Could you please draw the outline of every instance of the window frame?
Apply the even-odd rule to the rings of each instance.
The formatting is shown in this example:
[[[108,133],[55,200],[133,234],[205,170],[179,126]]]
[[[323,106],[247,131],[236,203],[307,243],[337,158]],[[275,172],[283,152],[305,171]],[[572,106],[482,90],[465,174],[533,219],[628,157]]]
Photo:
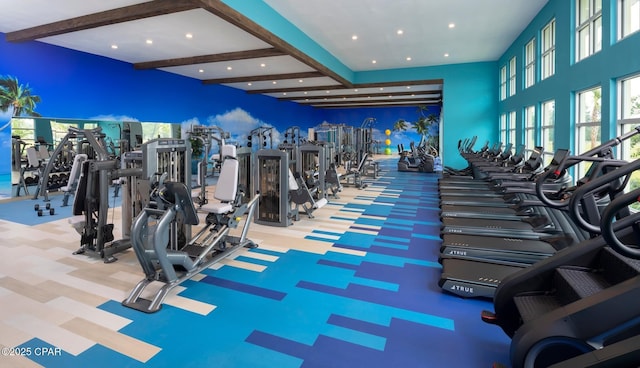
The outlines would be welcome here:
[[[575,57],[576,63],[602,50],[602,0],[576,0],[576,53]],[[583,2],[588,6],[586,10],[588,11],[587,16],[583,18],[581,5]],[[587,44],[583,44],[582,35],[586,35]]]
[[[541,115],[540,122],[540,129],[541,133],[540,137],[540,141],[543,148],[543,155],[546,163],[550,162],[550,161],[555,153],[554,135],[555,131],[555,100],[550,100],[544,101],[541,103],[540,114]],[[547,144],[548,143],[545,137],[550,136],[551,145]],[[552,110],[547,108],[547,107],[549,104],[553,104]],[[552,111],[551,115],[548,111]]]
[[[517,140],[517,116],[516,111],[511,111],[508,113],[507,134],[507,141],[503,143],[512,143],[515,147]]]
[[[503,65],[500,69],[499,82],[500,80],[500,89],[499,93],[500,99],[501,101],[506,99],[507,95],[507,69],[506,65]]]
[[[591,129],[591,139],[593,140],[594,130],[600,137],[598,142],[593,142],[592,146],[599,145],[602,140],[602,132],[601,123],[602,119],[601,96],[602,91],[601,86],[595,86],[575,93],[576,101],[575,107],[576,105],[575,144],[575,150],[576,154],[581,154],[594,147],[583,147],[582,144],[583,140],[582,133],[587,133],[587,130]],[[588,111],[582,109],[589,107],[582,101],[586,101],[581,97],[588,93],[595,93],[595,91],[599,91],[598,93],[600,96],[597,102],[594,98],[592,109],[589,114]],[[589,164],[583,162],[577,166],[577,171],[575,175],[576,180],[582,177],[587,171]],[[591,116],[586,120],[581,122],[581,117],[587,115]],[[593,120],[594,116],[600,118],[597,120]],[[595,112],[598,105],[597,116]]]
[[[507,115],[508,114],[504,113],[500,115],[499,127],[500,135],[499,133],[500,139],[500,141],[505,142],[507,141],[507,134],[508,130],[507,121]]]
[[[525,53],[524,78],[524,88],[528,88],[534,85],[536,81],[535,65],[536,63],[536,47],[535,43],[537,38],[533,37],[525,46]]]
[[[619,21],[618,34],[618,39],[620,40],[625,38],[639,31],[640,31],[640,0],[618,0],[618,9],[619,13],[618,17]],[[631,26],[628,30],[626,27],[628,24]],[[635,12],[630,13],[626,10],[632,11],[635,10]],[[637,8],[632,9],[634,5]],[[630,18],[626,16],[632,16]],[[628,3],[633,2],[633,4]]]
[[[555,33],[556,26],[554,17],[541,31],[541,80],[543,80],[554,75],[555,73]]]
[[[509,81],[508,96],[510,97],[515,95],[516,93],[516,76],[517,60],[515,56],[509,60]]]
[[[524,125],[524,141],[525,147],[527,151],[531,151],[535,148],[537,140],[536,133],[537,129],[536,113],[534,104],[529,106],[527,106],[523,109]]]

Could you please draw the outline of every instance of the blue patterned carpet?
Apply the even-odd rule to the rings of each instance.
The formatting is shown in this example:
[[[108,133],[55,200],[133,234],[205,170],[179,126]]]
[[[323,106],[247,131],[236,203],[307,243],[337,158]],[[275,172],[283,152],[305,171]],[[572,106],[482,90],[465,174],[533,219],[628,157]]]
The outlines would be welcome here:
[[[332,219],[352,222],[349,228],[354,231],[337,232],[313,230],[305,237],[332,243],[332,248],[365,251],[363,256],[334,252],[317,254],[294,250],[279,254],[259,247],[250,251],[278,257],[260,273],[230,266],[206,271],[203,279],[186,282],[182,296],[215,305],[216,309],[207,315],[200,315],[167,305],[158,313],[149,315],[122,307],[118,301],[106,302],[100,308],[133,321],[119,332],[160,347],[160,351],[147,362],[142,363],[98,344],[76,356],[64,353],[62,357],[31,357],[36,363],[54,367],[247,367],[489,367],[494,362],[508,362],[509,340],[499,329],[484,324],[480,319],[480,310],[493,308],[489,302],[478,300],[466,300],[442,293],[437,283],[441,268],[437,262],[440,224],[438,217],[437,178],[436,174],[404,173],[395,171],[395,159],[382,161],[382,175],[360,194],[363,201],[345,204]],[[46,342],[34,338],[23,346],[49,346]],[[371,225],[381,227],[376,236],[358,230],[369,229]],[[244,261],[260,264],[260,259],[248,258]],[[354,222],[353,213],[360,215]]]

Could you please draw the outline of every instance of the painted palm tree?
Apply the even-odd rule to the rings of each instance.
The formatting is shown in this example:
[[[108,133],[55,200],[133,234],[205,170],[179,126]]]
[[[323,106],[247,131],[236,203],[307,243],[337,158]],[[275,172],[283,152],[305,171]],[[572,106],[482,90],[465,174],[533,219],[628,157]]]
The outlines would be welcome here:
[[[439,119],[437,115],[433,114],[425,114],[429,109],[425,106],[419,106],[418,109],[419,115],[419,119],[415,122],[413,124],[412,128],[425,140],[427,144],[435,150],[438,150]]]
[[[399,119],[393,126],[393,131],[405,131],[408,129],[408,125],[406,121],[402,119]]]
[[[34,111],[37,103],[41,102],[41,98],[36,95],[32,95],[30,85],[21,85],[16,77],[11,76],[8,76],[0,78],[0,111],[6,112],[9,108],[13,108],[12,117],[20,116],[24,114],[28,116],[33,116],[37,117],[41,115]]]

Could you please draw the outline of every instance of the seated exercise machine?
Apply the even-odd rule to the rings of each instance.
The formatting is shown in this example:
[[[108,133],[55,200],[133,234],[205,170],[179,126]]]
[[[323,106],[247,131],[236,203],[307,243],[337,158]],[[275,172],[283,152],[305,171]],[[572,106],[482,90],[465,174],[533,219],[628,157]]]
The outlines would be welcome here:
[[[640,310],[636,307],[640,296],[640,214],[631,212],[629,205],[639,202],[640,188],[615,198],[604,210],[598,226],[585,219],[591,229],[598,229],[602,235],[568,248],[530,267],[505,277],[494,295],[494,311],[482,311],[482,321],[499,326],[511,338],[510,361],[512,367],[638,367],[638,337],[640,333]],[[626,183],[633,172],[640,169],[640,159],[599,177],[577,188],[570,201],[569,210],[579,217],[584,213],[581,198],[585,198],[598,189],[611,183]]]
[[[352,185],[359,189],[363,189],[367,187],[367,184],[363,182],[362,177],[364,174],[364,167],[369,153],[364,153],[357,167],[353,167],[349,165],[352,162],[348,162],[345,166],[346,170],[345,174],[341,175],[341,179],[345,181],[344,185]]]
[[[291,215],[297,222],[299,219],[300,207],[302,207],[309,218],[314,218],[313,213],[316,209],[324,207],[328,202],[326,198],[322,198],[315,200],[312,192],[308,187],[305,181],[299,173],[294,173],[289,169],[289,196],[291,201],[294,206],[291,210]]]
[[[88,159],[88,156],[85,154],[76,154],[74,158],[71,170],[67,184],[61,187],[60,190],[64,193],[62,207],[67,206],[70,195],[75,192],[77,187],[81,171],[82,163]]]
[[[146,276],[138,283],[122,303],[125,306],[148,313],[158,312],[169,291],[198,273],[243,248],[254,248],[258,245],[246,237],[259,196],[255,196],[246,203],[242,203],[242,193],[238,193],[239,163],[235,158],[227,157],[223,162],[214,195],[220,202],[207,204],[201,207],[200,211],[206,211],[206,225],[191,239],[182,244],[177,235],[177,227],[182,226],[194,226],[199,224],[199,218],[188,188],[184,183],[174,182],[165,182],[157,192],[154,201],[142,211],[133,224],[131,241],[136,255]],[[165,284],[150,298],[146,298],[141,295],[154,280]],[[240,222],[247,215],[239,237],[230,235],[230,230],[237,228]]]

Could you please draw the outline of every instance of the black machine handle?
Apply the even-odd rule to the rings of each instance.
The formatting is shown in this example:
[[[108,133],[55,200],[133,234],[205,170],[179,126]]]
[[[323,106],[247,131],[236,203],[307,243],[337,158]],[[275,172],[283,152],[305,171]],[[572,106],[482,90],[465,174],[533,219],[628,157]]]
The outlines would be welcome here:
[[[556,200],[548,197],[543,190],[543,183],[551,176],[559,177],[562,173],[570,167],[584,161],[597,162],[603,162],[604,160],[613,159],[613,153],[611,149],[626,140],[636,135],[640,134],[640,124],[630,131],[608,141],[588,151],[576,156],[569,156],[568,154],[554,167],[549,167],[537,177],[536,184],[536,193],[542,202],[546,205],[555,208],[563,208],[569,205],[569,202],[563,197]],[[594,230],[599,227],[590,224],[588,227]],[[621,166],[621,162],[617,162],[614,166]],[[571,192],[574,188],[569,188],[566,192]],[[592,187],[591,191],[595,192],[596,188]],[[583,225],[588,224],[585,220]],[[574,198],[575,192],[571,197]]]
[[[561,158],[560,162],[553,164],[553,162],[542,171],[537,177],[535,181],[535,185],[536,193],[542,203],[553,208],[565,208],[569,203],[564,198],[554,199],[548,197],[544,190],[544,185],[550,177],[557,179],[564,174],[566,162],[570,156],[569,155],[569,151],[566,151],[566,154]]]
[[[607,206],[603,212],[601,221],[602,235],[608,245],[617,252],[625,256],[636,259],[640,259],[640,248],[628,245],[622,242],[614,232],[622,227],[631,226],[637,226],[637,222],[640,221],[640,213],[636,213],[619,220],[616,218],[618,213],[626,208],[631,204],[640,201],[640,187],[615,199]]]
[[[590,196],[608,186],[616,186],[613,190],[621,190],[620,186],[626,185],[629,175],[640,168],[640,159],[620,166],[622,161],[611,160],[610,165],[619,167],[618,168],[606,174],[596,178],[576,188],[569,202],[569,209],[578,224],[588,231],[594,233],[601,233],[601,228],[600,224],[594,224],[589,222],[582,216],[581,205],[586,197]],[[626,177],[621,183],[616,180],[626,176]]]

